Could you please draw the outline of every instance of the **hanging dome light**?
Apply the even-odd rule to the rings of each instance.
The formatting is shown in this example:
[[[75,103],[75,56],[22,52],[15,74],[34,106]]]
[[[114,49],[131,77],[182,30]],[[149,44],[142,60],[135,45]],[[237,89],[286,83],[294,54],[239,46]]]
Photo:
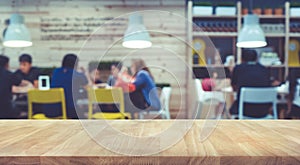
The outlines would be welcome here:
[[[150,36],[143,23],[143,18],[140,14],[134,13],[136,14],[132,14],[129,18],[129,24],[127,29],[124,35],[124,37],[122,45],[127,48],[147,48],[152,46],[152,44],[150,40]]]
[[[259,24],[259,19],[257,15],[251,14],[249,14],[244,17],[244,25],[239,34],[238,37],[236,46],[238,47],[245,48],[252,48],[263,47],[267,45],[267,44],[264,33]]]
[[[6,47],[25,47],[32,46],[32,44],[30,34],[28,30],[24,24],[24,18],[22,15],[18,14],[12,14],[10,18],[10,23],[6,31],[4,36],[3,45]]]

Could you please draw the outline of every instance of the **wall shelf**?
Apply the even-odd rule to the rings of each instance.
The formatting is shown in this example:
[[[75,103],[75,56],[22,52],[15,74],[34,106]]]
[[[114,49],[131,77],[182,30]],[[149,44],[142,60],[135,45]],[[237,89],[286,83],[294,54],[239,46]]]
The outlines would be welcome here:
[[[300,37],[300,33],[290,33],[289,36],[292,37]]]
[[[300,17],[292,16],[291,15],[290,19],[300,19]]]
[[[226,68],[231,67],[233,66],[221,65],[214,65],[216,64],[208,65],[203,66],[205,65],[203,65],[193,64],[193,68]],[[285,65],[267,65],[264,67],[271,68],[285,68]],[[297,69],[299,67],[300,69],[300,66],[296,66]],[[294,67],[293,67],[291,68],[296,68]]]
[[[237,32],[193,32],[193,36],[196,37],[201,37],[205,36],[210,37],[237,37]]]
[[[261,19],[284,19],[287,17],[284,15],[259,15],[258,17]]]
[[[196,68],[213,68],[211,67],[216,68],[227,68],[230,66],[220,65],[214,65],[216,64],[206,65],[205,66],[203,65],[193,64],[193,67]]]
[[[284,65],[268,65],[270,66],[266,66],[264,67],[271,68],[284,68],[286,66]]]
[[[265,36],[268,37],[284,37],[287,35],[284,33],[265,33]]]
[[[201,19],[213,22],[214,21],[218,22],[219,21],[226,21],[228,20],[236,22],[235,32],[211,31],[214,30],[222,29],[217,27],[212,27],[215,29],[206,29],[209,31],[198,31],[191,29],[188,34],[192,44],[193,39],[199,38],[203,37],[212,38],[211,40],[216,48],[225,49],[220,46],[220,42],[221,43],[225,41],[226,43],[231,42],[232,48],[228,48],[232,51],[232,53],[235,57],[238,65],[241,61],[241,49],[235,46],[237,41],[238,34],[242,27],[243,19],[244,15],[242,15],[242,3],[237,1],[236,5],[237,13],[238,14],[230,16],[208,15],[193,15],[191,11],[193,6],[192,1],[188,8],[189,13],[188,18],[191,22],[196,21]],[[284,9],[285,13],[284,15],[258,15],[260,20],[261,24],[267,24],[271,23],[282,24],[284,25],[284,32],[274,33],[264,33],[267,39],[271,46],[275,49],[283,63],[282,65],[277,65],[267,66],[265,67],[272,68],[281,68],[285,71],[279,74],[282,74],[280,79],[284,80],[288,74],[288,55],[289,41],[291,37],[300,37],[300,33],[290,33],[289,30],[290,20],[298,21],[298,18],[300,21],[300,17],[292,17],[289,15],[290,11],[290,3],[286,1]],[[206,66],[192,65],[196,68],[203,67],[227,67],[222,65],[210,65]],[[206,56],[211,56],[209,55],[206,54]],[[225,46],[227,50],[228,47]]]
[[[235,19],[238,17],[236,15],[232,16],[227,16],[213,15],[194,15],[191,17],[196,18],[205,18],[220,19]]]

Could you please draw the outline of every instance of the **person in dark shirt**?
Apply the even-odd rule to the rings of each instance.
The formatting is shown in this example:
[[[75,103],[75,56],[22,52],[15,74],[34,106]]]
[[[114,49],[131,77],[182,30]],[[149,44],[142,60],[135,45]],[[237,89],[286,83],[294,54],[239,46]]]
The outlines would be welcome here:
[[[288,108],[287,117],[290,118],[300,118],[300,69],[298,68],[290,68],[289,71],[288,79],[289,81],[289,87],[288,104]]]
[[[98,67],[98,63],[96,66],[95,64],[93,65],[90,64],[88,68],[89,74],[88,76],[91,82],[91,85],[100,84],[104,82],[102,80],[101,82],[100,76],[101,78],[100,73],[100,69]],[[83,71],[84,72],[85,72],[84,68]]]
[[[120,72],[122,67],[122,63],[121,62],[119,63],[115,63],[111,65],[111,75],[109,75],[107,82],[108,85],[111,86],[115,86],[116,80],[117,82],[119,72]]]
[[[23,93],[19,91],[27,91],[32,88],[38,88],[38,78],[40,74],[39,69],[35,67],[32,67],[32,57],[28,54],[22,54],[19,58],[19,68],[14,74],[16,78],[23,80],[21,81],[25,83],[28,85],[20,86],[14,86],[13,89],[14,92],[17,93],[16,106],[17,109],[22,112],[26,112],[29,110],[28,109],[27,105],[22,104],[25,102],[27,102],[27,95],[25,94],[21,94]],[[36,113],[40,113],[41,111],[41,106],[38,104],[33,103],[33,112]]]
[[[78,117],[76,110],[77,106],[76,105],[77,100],[81,97],[81,92],[88,83],[86,76],[82,73],[77,72],[76,70],[78,63],[78,59],[76,55],[74,54],[68,54],[64,56],[62,63],[62,67],[58,68],[53,71],[51,83],[51,88],[64,88],[66,102],[67,116],[68,118],[77,119]],[[56,105],[52,105],[56,107],[56,108],[51,107],[51,110],[47,109],[49,108],[44,109],[44,114],[49,117],[54,117],[61,116],[61,109]]]
[[[19,58],[19,64],[20,62],[19,68],[14,74],[19,78],[23,80],[29,81],[36,89],[38,86],[38,78],[40,74],[39,69],[35,67],[32,66],[32,57],[30,55],[26,54],[22,54]]]
[[[9,64],[9,58],[5,56],[1,55],[0,56],[0,108],[0,119],[5,119],[16,118],[18,114],[17,112],[13,110],[12,103],[12,86],[15,85],[19,85],[21,84],[21,80],[14,76],[14,74],[9,71],[8,72]]]
[[[237,99],[233,104],[231,108],[230,109],[230,113],[233,114],[238,114],[238,104],[239,100],[240,90],[243,87],[269,87],[271,86],[270,75],[269,70],[257,62],[257,54],[255,50],[245,49],[244,49],[242,53],[242,64],[236,66],[233,71],[232,77],[231,84],[234,90],[238,92]],[[250,104],[246,103],[245,105],[244,103],[244,116],[259,118],[265,117],[268,113],[269,112],[270,104]]]

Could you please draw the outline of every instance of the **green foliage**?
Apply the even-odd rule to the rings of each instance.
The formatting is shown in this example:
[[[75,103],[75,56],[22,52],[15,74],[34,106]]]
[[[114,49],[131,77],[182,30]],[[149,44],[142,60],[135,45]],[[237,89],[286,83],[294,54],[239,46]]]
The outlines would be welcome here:
[[[56,69],[56,67],[52,66],[54,67],[43,67],[39,68],[39,69],[41,75],[46,75],[51,76],[54,69]]]
[[[221,2],[217,3],[217,6],[230,7],[234,7],[235,5],[235,3],[233,2]]]
[[[290,6],[293,7],[300,7],[300,2],[291,2]]]
[[[111,69],[111,65],[116,64],[120,63],[118,62],[120,61],[100,61],[102,62],[95,61],[91,61],[90,63],[89,61],[88,67],[89,71],[91,71],[97,68],[97,69],[102,70],[109,70]]]
[[[192,5],[197,6],[212,6],[212,3],[210,2],[194,2],[194,4]]]

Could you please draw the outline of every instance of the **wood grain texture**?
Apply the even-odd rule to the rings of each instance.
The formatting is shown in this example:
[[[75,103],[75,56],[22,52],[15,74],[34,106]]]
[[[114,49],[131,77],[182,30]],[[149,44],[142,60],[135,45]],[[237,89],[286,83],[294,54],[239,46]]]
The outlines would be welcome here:
[[[0,120],[0,164],[201,164],[288,164],[300,164],[300,134],[299,127],[300,121],[219,121],[218,125],[211,135],[204,141],[199,141],[200,133],[205,133],[201,130],[204,126],[213,127],[207,123],[214,121],[196,120],[185,136],[177,143],[166,150],[159,153],[147,156],[129,156],[118,154],[103,148],[94,141],[87,133],[78,120],[58,121],[3,120]],[[112,127],[126,134],[134,136],[147,136],[156,134],[172,125],[175,122],[182,123],[182,127],[185,127],[186,120],[177,121],[173,120],[165,121],[160,120],[144,121],[146,120],[122,121],[107,121]],[[100,133],[99,136],[115,138],[108,135],[101,135],[102,128],[97,126],[105,121],[87,120],[83,121],[88,127],[95,128],[93,134]],[[177,133],[178,129],[171,132],[169,138]],[[143,147],[152,147],[149,142]]]

